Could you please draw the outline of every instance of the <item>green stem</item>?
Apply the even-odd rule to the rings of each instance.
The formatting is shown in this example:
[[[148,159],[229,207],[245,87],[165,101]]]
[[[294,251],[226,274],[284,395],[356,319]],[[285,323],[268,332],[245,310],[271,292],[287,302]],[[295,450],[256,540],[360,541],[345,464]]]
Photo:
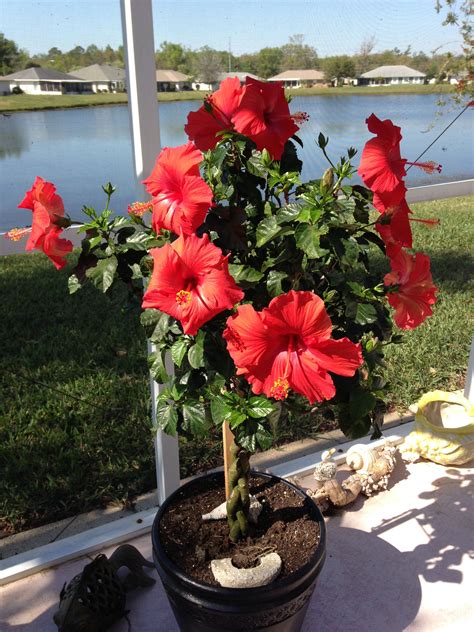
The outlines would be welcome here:
[[[227,518],[230,531],[229,536],[232,541],[235,542],[248,535],[248,515],[250,503],[249,490],[249,474],[250,470],[249,457],[249,453],[234,442],[231,445],[232,462],[229,468],[228,477],[230,495],[227,504]]]
[[[327,160],[330,164],[333,169],[335,169],[335,165],[334,164],[328,155],[325,148],[321,148],[323,153],[323,154]]]

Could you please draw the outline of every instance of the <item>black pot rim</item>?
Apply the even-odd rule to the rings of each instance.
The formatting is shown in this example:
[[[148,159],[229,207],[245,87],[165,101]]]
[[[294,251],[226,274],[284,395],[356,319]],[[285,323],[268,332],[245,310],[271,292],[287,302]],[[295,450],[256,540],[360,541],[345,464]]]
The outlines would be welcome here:
[[[244,597],[252,598],[261,597],[278,592],[290,589],[301,581],[316,569],[320,569],[324,563],[326,550],[326,529],[324,519],[319,508],[306,493],[288,480],[272,474],[252,469],[250,473],[257,476],[281,481],[305,498],[311,504],[311,513],[316,515],[320,531],[320,540],[310,560],[296,571],[284,578],[263,586],[255,588],[227,588],[200,582],[194,579],[181,570],[168,556],[161,543],[159,536],[159,524],[163,515],[181,491],[186,487],[195,484],[197,480],[207,478],[224,478],[223,471],[210,473],[194,478],[175,490],[160,506],[154,520],[152,528],[152,542],[155,555],[166,572],[176,577],[191,588],[202,592],[211,597],[223,597],[238,594]]]

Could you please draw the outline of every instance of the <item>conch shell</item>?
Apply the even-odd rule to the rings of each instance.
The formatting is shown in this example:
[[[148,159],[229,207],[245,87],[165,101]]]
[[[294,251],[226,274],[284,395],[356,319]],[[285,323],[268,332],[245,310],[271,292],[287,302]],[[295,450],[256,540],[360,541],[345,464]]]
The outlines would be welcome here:
[[[346,462],[352,469],[361,474],[367,474],[372,471],[376,462],[379,457],[378,451],[364,444],[358,444],[353,446],[347,451]]]

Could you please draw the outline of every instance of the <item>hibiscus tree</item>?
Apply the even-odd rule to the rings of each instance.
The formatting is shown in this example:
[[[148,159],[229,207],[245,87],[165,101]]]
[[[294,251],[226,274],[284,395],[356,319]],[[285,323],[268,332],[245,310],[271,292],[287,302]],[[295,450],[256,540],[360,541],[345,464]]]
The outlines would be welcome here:
[[[337,420],[348,437],[380,433],[379,417],[384,405],[384,352],[387,344],[396,341],[392,319],[401,330],[416,327],[431,314],[436,292],[426,255],[407,251],[414,246],[410,223],[415,219],[406,201],[405,175],[410,163],[400,155],[401,128],[372,114],[366,121],[373,135],[362,152],[359,174],[370,189],[351,183],[353,150],[336,162],[329,159],[328,139],[321,133],[317,142],[331,165],[325,173],[303,184],[294,136],[305,115],[291,113],[282,85],[247,79],[243,87],[236,78],[226,80],[198,111],[190,114],[185,129],[191,141],[179,147],[162,149],[145,184],[151,200],[130,204],[127,217],[112,216],[109,204],[114,188],[106,184],[107,205],[101,214],[88,207],[81,253],[68,283],[71,293],[90,282],[105,293],[121,278],[132,297],[143,305],[141,320],[155,348],[150,357],[150,372],[164,387],[156,403],[158,426],[166,432],[205,435],[211,426],[227,425],[233,437],[228,513],[231,539],[247,536],[249,453],[271,446],[271,427],[282,414],[289,423],[297,423],[302,413],[312,414],[314,404]],[[60,238],[61,228],[69,222],[53,185],[38,178],[20,206],[34,211],[28,246],[41,249],[61,268],[71,245]],[[378,269],[371,267],[376,244],[387,254],[391,269],[382,282]],[[174,363],[174,375],[168,375],[166,356]],[[23,236],[24,230],[9,231],[12,240]],[[379,215],[374,225],[369,216],[374,207]],[[419,163],[428,171],[431,163]]]

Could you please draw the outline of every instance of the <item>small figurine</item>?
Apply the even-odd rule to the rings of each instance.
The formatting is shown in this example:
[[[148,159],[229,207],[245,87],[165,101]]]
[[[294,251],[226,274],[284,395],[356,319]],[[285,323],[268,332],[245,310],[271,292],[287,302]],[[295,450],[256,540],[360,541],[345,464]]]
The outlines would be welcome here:
[[[153,568],[154,564],[146,560],[136,548],[131,545],[126,544],[120,546],[108,559],[105,555],[100,554],[66,585],[61,589],[59,610],[52,617],[60,632],[102,632],[128,613],[125,609],[126,591],[139,586],[145,587],[154,584],[155,580],[143,572],[143,566]],[[126,566],[130,571],[124,581],[120,579],[117,572],[122,566]]]
[[[403,460],[413,462],[423,457],[442,465],[462,465],[474,459],[474,404],[460,394],[437,391],[433,391],[422,396],[418,403],[413,431],[406,438],[400,449]]]
[[[332,457],[336,450],[335,448],[332,448],[321,453],[321,462],[316,465],[314,472],[314,477],[316,481],[316,489],[320,489],[325,483],[325,482],[336,478],[337,466],[332,460]]]

